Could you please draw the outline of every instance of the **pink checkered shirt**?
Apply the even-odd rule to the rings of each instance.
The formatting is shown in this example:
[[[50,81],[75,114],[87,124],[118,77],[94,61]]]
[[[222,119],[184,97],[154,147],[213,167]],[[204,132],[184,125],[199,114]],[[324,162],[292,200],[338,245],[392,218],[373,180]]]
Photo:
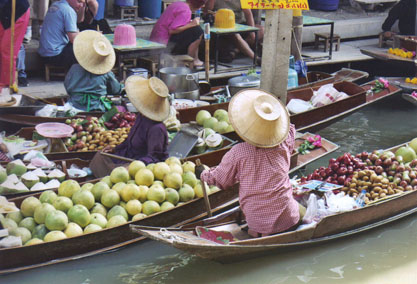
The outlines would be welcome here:
[[[284,231],[295,225],[299,220],[299,204],[294,200],[288,174],[290,166],[290,158],[294,148],[295,131],[295,127],[291,124],[289,135],[286,140],[276,147],[270,148],[259,148],[244,142],[233,146],[231,150],[227,152],[218,166],[204,171],[201,176],[201,179],[209,184],[214,184],[220,188],[225,189],[230,187],[237,183],[240,183],[239,198],[240,205],[246,217],[246,220],[250,229],[262,234],[271,234]]]

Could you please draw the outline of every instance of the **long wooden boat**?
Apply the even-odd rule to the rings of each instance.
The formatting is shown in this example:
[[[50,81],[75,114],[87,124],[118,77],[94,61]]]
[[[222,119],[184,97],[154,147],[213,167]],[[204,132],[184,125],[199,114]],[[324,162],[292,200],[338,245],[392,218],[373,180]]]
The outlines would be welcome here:
[[[377,101],[391,96],[401,92],[400,88],[394,85],[390,85],[389,88],[377,93],[366,92],[374,87],[375,81],[370,82],[360,86],[350,82],[341,81],[333,85],[338,91],[342,91],[350,96],[345,99],[320,107],[315,108],[301,113],[290,115],[290,120],[296,127],[297,131],[303,132],[305,131],[316,132],[344,117],[368,105]],[[206,110],[213,114],[216,109],[228,109],[228,103],[213,104],[211,105],[178,110],[178,117],[181,123],[188,123],[195,120],[197,113],[201,110]],[[287,94],[287,103],[292,99],[302,99],[307,101],[311,99],[313,92],[320,87],[309,88],[289,91]],[[225,136],[236,138],[237,134],[229,133]]]
[[[235,209],[194,224],[175,229],[167,229],[162,231],[158,228],[144,227],[132,225],[130,229],[142,235],[200,257],[224,263],[237,261],[265,254],[298,250],[351,236],[381,226],[385,225],[417,212],[417,190],[416,190],[390,196],[361,208],[324,217],[316,224],[297,230],[285,232],[265,237],[252,238],[248,235],[246,226],[242,221],[242,216],[239,211]],[[197,236],[194,230],[196,226],[204,226],[216,231],[229,231],[236,239],[227,244],[220,244]]]

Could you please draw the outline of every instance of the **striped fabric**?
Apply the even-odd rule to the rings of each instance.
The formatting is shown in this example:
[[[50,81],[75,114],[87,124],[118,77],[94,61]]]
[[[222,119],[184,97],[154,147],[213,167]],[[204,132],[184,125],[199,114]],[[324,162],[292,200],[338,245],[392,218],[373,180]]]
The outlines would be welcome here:
[[[223,158],[219,166],[204,171],[201,176],[201,179],[209,184],[213,184],[223,189],[229,188],[235,184],[240,183],[239,199],[241,207],[246,217],[246,220],[250,229],[262,234],[271,234],[284,231],[296,224],[299,220],[299,204],[294,200],[288,174],[290,166],[290,158],[294,148],[295,130],[294,125],[291,125],[289,134],[286,140],[278,146],[273,148],[258,148],[245,142],[235,145]]]
[[[0,151],[0,161],[3,162],[9,162],[11,161],[8,157],[7,155]]]

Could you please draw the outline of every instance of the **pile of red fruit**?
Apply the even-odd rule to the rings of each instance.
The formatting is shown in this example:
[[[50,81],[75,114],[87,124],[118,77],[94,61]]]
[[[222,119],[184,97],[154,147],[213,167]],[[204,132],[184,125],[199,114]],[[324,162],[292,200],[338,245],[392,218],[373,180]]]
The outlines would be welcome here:
[[[110,120],[110,121],[104,123],[107,129],[112,130],[119,128],[121,128],[130,127],[134,125],[136,119],[136,115],[134,113],[126,112],[119,112],[114,115]]]

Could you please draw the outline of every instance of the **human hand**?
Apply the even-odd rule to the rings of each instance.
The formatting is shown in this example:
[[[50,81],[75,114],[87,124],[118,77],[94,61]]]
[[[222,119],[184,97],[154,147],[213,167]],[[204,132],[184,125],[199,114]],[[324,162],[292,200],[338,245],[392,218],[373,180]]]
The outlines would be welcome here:
[[[191,22],[193,26],[197,26],[200,25],[200,17],[195,17],[197,18],[194,18]]]
[[[4,153],[8,153],[9,152],[7,146],[5,144],[1,143],[0,144],[0,151]]]
[[[203,165],[198,165],[200,166],[196,166],[195,169],[195,174],[198,180],[199,178],[200,180],[200,177],[202,173],[205,169]]]
[[[383,34],[384,37],[387,38],[391,38],[393,34],[391,31],[385,31]]]
[[[107,153],[112,153],[114,148],[109,145],[105,147],[102,149],[102,152]]]

